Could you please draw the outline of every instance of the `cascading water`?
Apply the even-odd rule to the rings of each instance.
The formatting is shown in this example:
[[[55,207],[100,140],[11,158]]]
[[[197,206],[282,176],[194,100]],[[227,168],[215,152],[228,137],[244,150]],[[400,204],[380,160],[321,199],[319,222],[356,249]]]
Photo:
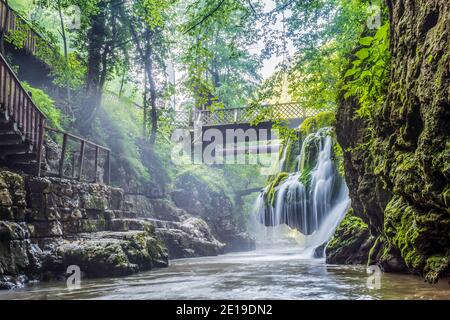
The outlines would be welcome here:
[[[303,247],[313,253],[314,249],[320,247],[327,243],[336,228],[348,209],[350,202],[347,188],[343,179],[339,175],[333,160],[333,141],[331,128],[323,128],[315,133],[308,135],[302,143],[300,154],[296,156],[297,172],[284,174],[278,185],[274,186],[273,195],[269,195],[270,185],[259,195],[255,203],[254,208],[260,223],[267,227],[274,227],[285,225],[297,230],[304,236]],[[285,168],[287,146],[285,146],[280,163],[280,167]],[[319,257],[324,253],[320,252]]]

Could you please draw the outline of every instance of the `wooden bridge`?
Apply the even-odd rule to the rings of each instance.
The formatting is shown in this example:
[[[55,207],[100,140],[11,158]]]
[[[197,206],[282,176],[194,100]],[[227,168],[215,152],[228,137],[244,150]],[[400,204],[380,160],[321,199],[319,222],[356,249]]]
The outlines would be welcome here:
[[[311,117],[330,109],[318,109],[306,108],[299,104],[300,103],[286,103],[259,105],[247,107],[228,109],[204,110],[196,110],[192,112],[179,111],[171,113],[173,126],[177,128],[189,129],[191,133],[191,146],[202,143],[202,151],[210,144],[209,136],[205,140],[205,133],[209,130],[213,129],[222,135],[222,141],[214,152],[214,154],[219,154],[225,157],[232,157],[242,154],[251,154],[278,153],[281,146],[277,143],[272,143],[279,138],[273,135],[272,128],[274,123],[278,121],[283,121],[287,123],[290,128],[297,128],[307,117]],[[231,131],[237,133],[239,130],[245,134],[244,143],[239,143],[237,136],[232,136],[230,141],[226,141],[231,137],[226,134]],[[257,146],[250,146],[249,142],[258,142]],[[260,144],[265,141],[266,145]]]

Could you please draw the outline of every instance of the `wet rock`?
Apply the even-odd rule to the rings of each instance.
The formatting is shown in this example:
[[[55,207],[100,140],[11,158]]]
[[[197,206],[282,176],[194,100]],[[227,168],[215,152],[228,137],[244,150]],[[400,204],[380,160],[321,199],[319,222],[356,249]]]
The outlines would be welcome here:
[[[237,215],[234,215],[234,210],[233,203],[229,197],[215,188],[208,186],[205,182],[190,174],[183,174],[176,179],[176,190],[172,193],[172,197],[177,207],[184,209],[189,214],[203,219],[210,226],[212,234],[221,242],[226,244],[223,252],[228,252],[244,250],[253,250],[255,246],[254,241],[244,230],[244,223],[238,220]]]
[[[61,258],[61,262],[63,270],[70,265],[78,265],[86,277],[96,277],[119,276],[130,274],[145,270],[149,270],[155,267],[167,266],[167,255],[162,244],[148,233],[140,231],[133,232],[104,232],[93,234],[82,234],[80,240],[72,241],[64,244],[58,247],[57,253]]]
[[[346,215],[336,230],[334,235],[327,245],[325,250],[326,254],[326,262],[333,264],[366,264],[369,259],[369,253],[375,239],[370,234],[368,225],[362,221],[363,220],[353,214],[353,208]]]
[[[169,253],[169,257],[173,259],[178,258],[183,258],[205,256],[215,256],[223,252],[225,245],[217,240],[212,234],[206,222],[201,219],[195,217],[191,217],[186,220],[181,222],[155,221],[156,233],[165,243]]]

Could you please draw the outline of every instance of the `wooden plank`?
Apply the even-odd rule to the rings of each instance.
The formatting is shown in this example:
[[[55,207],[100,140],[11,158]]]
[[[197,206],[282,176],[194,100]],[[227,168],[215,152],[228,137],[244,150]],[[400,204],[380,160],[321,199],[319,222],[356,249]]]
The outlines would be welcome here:
[[[75,161],[76,163],[75,158],[75,152],[73,152],[72,155],[72,167],[71,174],[74,179],[75,177]]]
[[[2,84],[0,88],[0,102],[3,106],[4,108],[4,92],[3,88],[5,81],[5,70],[4,65],[0,63],[0,83]]]
[[[13,110],[11,106],[11,102],[12,90],[11,85],[12,81],[10,76],[8,72],[7,83],[7,88],[8,92],[7,99],[7,109],[8,107],[9,114],[13,116]]]

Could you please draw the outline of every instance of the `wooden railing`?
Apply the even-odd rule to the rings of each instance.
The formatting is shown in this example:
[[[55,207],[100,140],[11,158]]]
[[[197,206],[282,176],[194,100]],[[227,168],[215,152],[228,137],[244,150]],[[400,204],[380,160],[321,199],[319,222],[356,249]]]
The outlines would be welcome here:
[[[37,43],[42,37],[32,29],[24,19],[17,13],[9,7],[5,0],[0,0],[0,32],[6,34],[12,31],[21,31],[27,33],[23,42],[23,49],[29,53],[35,55],[37,50]]]
[[[280,120],[300,119],[314,116],[321,112],[330,111],[329,109],[324,109],[306,108],[297,103],[279,103],[281,104],[266,105],[228,109],[217,109],[213,111],[207,110],[200,110],[196,112],[194,122],[206,126],[230,124],[236,124],[249,123],[257,119],[260,122],[266,122]]]
[[[59,167],[58,172],[45,171],[44,174],[48,176],[57,176],[61,178],[77,179],[82,181],[95,182],[103,182],[110,185],[110,149],[101,146],[72,134],[53,128],[45,127],[46,117],[34,103],[31,97],[23,87],[15,74],[2,55],[0,53],[0,107],[12,125],[13,129],[23,136],[25,143],[29,143],[31,147],[31,152],[36,154],[37,168],[37,175],[41,176],[41,168],[44,137],[47,132],[61,137],[62,145],[61,155],[59,159]],[[90,147],[93,160],[91,166],[93,173],[93,180],[84,179],[87,175],[83,173],[89,166],[86,160],[86,156],[89,152]],[[103,178],[99,176],[98,172],[101,165],[101,157],[100,153],[104,153],[104,158],[103,163],[104,173]],[[65,170],[65,166],[68,156],[71,157],[72,163],[70,170]],[[79,145],[79,150],[69,147],[69,142],[74,142]],[[55,135],[54,140],[59,140]]]
[[[34,103],[31,97],[23,87],[13,71],[0,53],[0,103],[3,110],[8,118],[15,122],[16,128],[31,145],[33,150],[31,151],[37,153],[38,169],[37,175],[40,175],[40,163],[43,141],[46,117],[38,108]]]
[[[62,138],[62,147],[58,162],[58,172],[47,171],[45,174],[48,176],[54,176],[67,179],[73,179],[85,182],[91,182],[96,183],[101,182],[110,185],[110,162],[111,150],[107,148],[77,136],[57,129],[46,127],[47,132],[52,135],[52,140],[60,140],[57,138]],[[100,167],[104,169],[103,175],[98,174]],[[103,158],[101,154],[103,152]]]

